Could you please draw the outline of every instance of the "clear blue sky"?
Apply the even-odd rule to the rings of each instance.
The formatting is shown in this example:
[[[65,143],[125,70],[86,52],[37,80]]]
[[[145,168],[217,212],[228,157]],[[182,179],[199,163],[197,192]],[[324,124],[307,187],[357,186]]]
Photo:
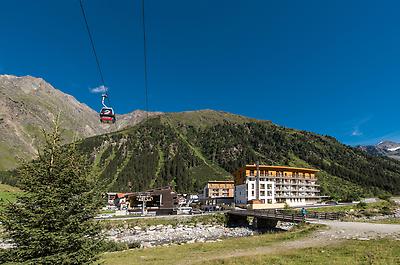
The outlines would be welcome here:
[[[267,119],[281,125],[331,135],[348,144],[372,143],[385,139],[400,140],[399,106],[400,92],[400,1],[344,1],[224,0],[145,0],[148,44],[149,104],[150,110],[172,112],[207,108],[226,111],[262,119]],[[2,0],[0,12],[0,73],[42,77],[58,88],[97,110],[101,107],[99,95],[90,93],[89,88],[101,85],[77,0]],[[140,6],[140,0],[85,0],[85,5],[113,105],[118,114],[138,109],[144,109],[143,58]]]

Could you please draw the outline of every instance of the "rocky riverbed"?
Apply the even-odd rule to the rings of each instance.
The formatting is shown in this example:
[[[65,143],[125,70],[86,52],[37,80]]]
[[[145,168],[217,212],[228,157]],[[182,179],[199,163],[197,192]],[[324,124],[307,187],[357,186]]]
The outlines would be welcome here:
[[[244,237],[261,233],[258,231],[254,230],[249,227],[239,227],[231,228],[216,224],[197,224],[195,225],[179,225],[175,227],[171,225],[160,225],[145,227],[136,226],[132,228],[115,228],[104,231],[108,239],[113,241],[131,244],[141,247],[150,247],[164,245],[179,244],[201,242],[214,242],[224,238],[239,237]],[[270,232],[289,230],[295,225],[292,223],[283,223],[279,222],[275,230]]]
[[[195,225],[179,225],[175,227],[171,225],[160,225],[143,228],[138,226],[131,228],[115,228],[104,232],[109,240],[131,244],[135,244],[141,247],[149,247],[162,245],[204,242],[216,241],[223,238],[251,236],[256,233],[258,233],[249,228],[242,227],[232,228],[228,228],[221,225],[206,225],[199,224]]]
[[[124,243],[135,246],[144,248],[163,245],[179,244],[201,242],[213,242],[218,241],[224,238],[241,237],[249,236],[261,233],[258,231],[252,230],[251,227],[242,227],[230,228],[217,224],[208,224],[182,225],[175,226],[169,225],[160,225],[145,227],[136,226],[131,228],[127,227],[121,227],[104,230],[103,232],[108,240]],[[294,227],[294,223],[289,223],[279,222],[276,229],[270,232],[288,230]],[[12,243],[0,240],[0,249],[4,249],[13,247]]]
[[[354,216],[354,214],[350,213],[345,216],[347,220],[360,221],[368,222],[369,221],[377,221],[389,219],[396,219],[400,220],[400,208],[394,209],[392,214],[384,215],[380,214],[382,215],[364,216]]]

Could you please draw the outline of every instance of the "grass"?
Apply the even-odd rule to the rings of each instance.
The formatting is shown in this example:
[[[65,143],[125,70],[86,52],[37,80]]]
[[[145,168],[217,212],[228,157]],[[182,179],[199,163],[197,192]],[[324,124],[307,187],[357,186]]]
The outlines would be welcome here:
[[[15,201],[16,197],[20,191],[21,192],[22,192],[19,188],[11,186],[6,184],[1,184],[0,182],[0,206],[1,204],[1,203],[11,201],[11,202]]]
[[[360,219],[348,218],[344,218],[343,221],[359,222],[368,223],[386,224],[400,224],[400,218],[396,218],[392,217],[391,218],[381,219],[376,220],[370,219]]]
[[[261,255],[250,257],[230,258],[232,259],[217,260],[207,263],[211,265],[218,265],[222,264],[227,265],[265,265],[269,264],[282,265],[289,265],[296,264],[300,265],[305,264],[327,264],[338,265],[344,264],[348,265],[359,264],[376,264],[389,265],[400,264],[400,252],[399,241],[386,239],[380,239],[382,240],[362,241],[349,240],[339,245],[316,248],[310,248],[301,250],[287,251],[283,250],[281,254],[267,255]]]
[[[386,201],[378,201],[380,202],[370,203],[366,204],[365,207],[361,207],[356,204],[354,205],[348,205],[330,206],[315,208],[309,208],[308,211],[311,212],[347,212],[351,210],[379,210],[383,208],[384,207],[393,207],[393,203]]]
[[[192,111],[176,113],[168,113],[161,118],[168,119],[175,127],[179,127],[180,124],[183,124],[197,128],[204,128],[208,126],[213,126],[218,124],[222,124],[225,122],[240,124],[251,122],[260,122],[255,119],[250,118],[234,114],[219,111],[207,110],[202,110],[198,111]]]
[[[290,232],[286,232],[266,234],[249,237],[225,239],[219,242],[209,243],[198,243],[181,245],[167,246],[145,249],[136,249],[127,251],[111,253],[106,253],[101,257],[105,264],[120,265],[133,264],[139,264],[144,265],[148,264],[157,265],[184,263],[187,261],[194,261],[201,258],[208,257],[214,257],[229,252],[236,249],[245,250],[253,249],[256,247],[268,246],[281,241],[297,239],[305,236],[322,227],[321,226],[315,225],[302,225]]]
[[[0,143],[0,154],[2,154],[0,157],[0,170],[3,171],[15,168],[18,163],[17,159],[15,158],[15,154],[16,150],[12,150],[9,146],[4,143]]]
[[[354,210],[356,209],[356,205],[341,205],[339,206],[328,206],[324,207],[312,208],[307,209],[308,212],[324,212],[322,213],[329,212],[345,212],[349,211],[353,209]]]
[[[115,212],[115,210],[102,210],[98,213],[101,214],[114,214]]]
[[[145,227],[159,225],[171,225],[175,227],[179,225],[195,225],[199,223],[206,224],[225,224],[226,222],[225,215],[222,213],[216,213],[216,214],[188,216],[174,216],[162,218],[141,218],[139,217],[134,219],[122,220],[105,220],[101,221],[103,225],[106,229],[118,227],[135,227],[133,226]]]

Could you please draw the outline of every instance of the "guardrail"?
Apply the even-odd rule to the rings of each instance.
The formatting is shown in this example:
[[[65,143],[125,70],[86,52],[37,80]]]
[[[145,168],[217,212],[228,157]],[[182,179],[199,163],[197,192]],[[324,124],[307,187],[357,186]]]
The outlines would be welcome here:
[[[306,216],[304,216],[298,212],[270,209],[272,210],[235,210],[228,212],[228,214],[257,217],[262,218],[270,218],[282,221],[295,222],[301,222],[308,218],[317,219],[332,220],[336,220],[340,219],[343,215],[343,213],[337,212],[308,212]]]

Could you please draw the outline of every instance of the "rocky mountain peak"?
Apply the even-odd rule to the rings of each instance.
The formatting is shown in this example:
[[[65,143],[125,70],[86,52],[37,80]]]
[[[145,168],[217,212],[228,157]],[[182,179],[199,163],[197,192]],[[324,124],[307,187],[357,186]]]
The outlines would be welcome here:
[[[356,146],[358,147],[357,148],[362,150],[366,152],[371,155],[377,156],[386,156],[390,157],[394,159],[400,160],[400,143],[395,143],[397,142],[385,140],[380,142],[375,145]]]
[[[383,141],[379,143],[375,146],[378,148],[383,149],[389,151],[395,151],[399,149],[400,149],[400,143],[398,143],[391,141]]]
[[[37,146],[41,144],[42,130],[49,130],[54,119],[59,112],[61,114],[62,122],[62,126],[65,130],[66,141],[70,141],[75,136],[82,138],[119,130],[138,123],[148,116],[157,115],[161,113],[147,113],[143,111],[136,111],[126,114],[118,115],[117,123],[113,125],[104,125],[99,122],[98,113],[85,104],[79,102],[76,98],[61,91],[55,88],[43,79],[29,76],[0,75],[0,151],[2,155],[0,157],[0,170],[12,168],[18,164],[18,157],[25,159],[29,159],[36,155]]]

